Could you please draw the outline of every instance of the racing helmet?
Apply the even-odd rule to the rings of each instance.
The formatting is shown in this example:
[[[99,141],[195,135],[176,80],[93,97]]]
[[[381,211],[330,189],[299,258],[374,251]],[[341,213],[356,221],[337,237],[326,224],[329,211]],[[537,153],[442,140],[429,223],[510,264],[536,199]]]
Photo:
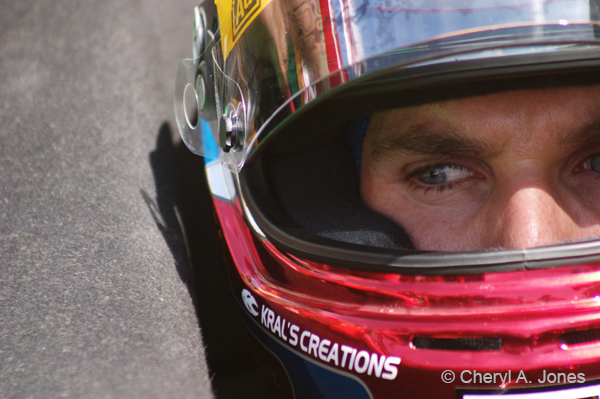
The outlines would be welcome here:
[[[482,397],[503,393],[530,399],[551,390],[566,398],[598,395],[600,374],[600,242],[592,241],[524,249],[451,253],[416,250],[402,227],[362,204],[359,186],[362,137],[374,112],[513,90],[600,84],[600,0],[217,0],[204,2],[194,10],[193,58],[179,63],[175,84],[175,112],[182,139],[191,151],[206,158],[206,173],[226,251],[231,286],[249,330],[258,341],[256,358],[279,379],[275,389],[283,397]],[[489,384],[484,374],[500,375]]]

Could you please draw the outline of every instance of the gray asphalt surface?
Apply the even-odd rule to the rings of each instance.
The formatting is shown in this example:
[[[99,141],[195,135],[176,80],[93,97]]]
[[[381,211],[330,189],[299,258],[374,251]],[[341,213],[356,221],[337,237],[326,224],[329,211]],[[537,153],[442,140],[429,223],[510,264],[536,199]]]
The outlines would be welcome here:
[[[191,55],[191,25],[195,1],[179,0],[134,1],[42,0],[1,0],[0,13],[0,398],[222,398],[268,397],[264,384],[248,359],[231,298],[226,291],[212,229],[209,198],[203,190],[202,160],[189,154],[178,140],[173,110],[172,85],[178,61]]]

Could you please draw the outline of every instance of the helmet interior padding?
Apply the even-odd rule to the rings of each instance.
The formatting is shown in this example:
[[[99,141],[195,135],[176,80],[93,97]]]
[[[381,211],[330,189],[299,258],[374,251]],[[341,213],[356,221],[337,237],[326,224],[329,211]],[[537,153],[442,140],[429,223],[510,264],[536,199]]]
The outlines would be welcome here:
[[[396,249],[413,249],[413,245],[405,231],[393,221],[366,207],[361,200],[360,195],[359,183],[351,150],[346,138],[343,134],[334,134],[334,139],[327,143],[301,152],[282,153],[270,152],[267,163],[267,168],[273,193],[277,202],[296,224],[319,236],[350,243]]]

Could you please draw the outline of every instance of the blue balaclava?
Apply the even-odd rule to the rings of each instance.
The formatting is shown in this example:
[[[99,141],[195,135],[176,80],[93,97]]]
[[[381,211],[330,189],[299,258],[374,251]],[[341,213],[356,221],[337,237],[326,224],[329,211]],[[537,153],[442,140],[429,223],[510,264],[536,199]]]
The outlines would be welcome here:
[[[361,156],[364,138],[370,121],[371,115],[365,115],[355,119],[350,123],[349,128],[347,134],[348,141],[350,145],[353,157],[355,162],[356,172],[359,179],[360,179],[361,161]]]

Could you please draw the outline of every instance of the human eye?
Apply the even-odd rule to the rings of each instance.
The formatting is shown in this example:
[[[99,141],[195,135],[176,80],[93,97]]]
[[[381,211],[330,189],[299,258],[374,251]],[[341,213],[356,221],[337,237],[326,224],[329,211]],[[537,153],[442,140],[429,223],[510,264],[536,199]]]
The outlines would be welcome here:
[[[413,176],[420,183],[426,186],[437,186],[444,187],[463,180],[469,177],[473,176],[473,172],[469,169],[461,165],[455,164],[443,164],[441,165],[430,165],[415,172]],[[600,168],[600,156],[597,163]]]
[[[600,173],[600,154],[596,154],[591,156],[584,161],[582,169],[585,171],[592,171],[598,173]]]

